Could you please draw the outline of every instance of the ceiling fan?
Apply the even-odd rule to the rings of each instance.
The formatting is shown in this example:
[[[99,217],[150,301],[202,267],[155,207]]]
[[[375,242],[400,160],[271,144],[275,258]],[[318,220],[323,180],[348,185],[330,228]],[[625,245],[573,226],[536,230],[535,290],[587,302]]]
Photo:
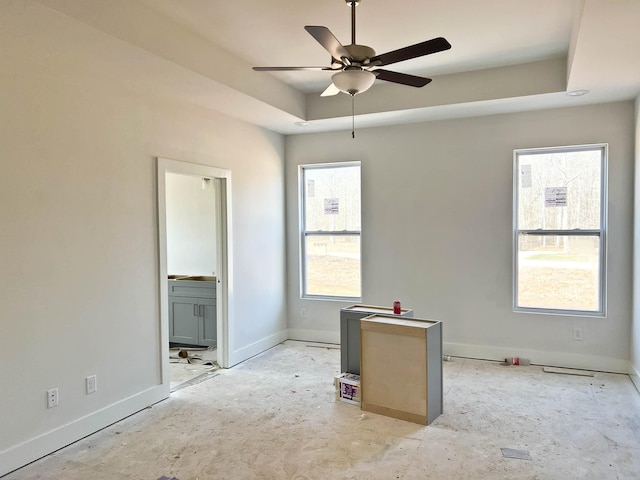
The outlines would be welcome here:
[[[356,44],[356,6],[361,2],[357,0],[344,0],[351,8],[351,44],[343,46],[336,38],[329,29],[323,26],[304,26],[305,30],[319,42],[331,55],[331,65],[327,67],[252,67],[257,71],[274,71],[317,70],[336,72],[332,77],[332,84],[320,95],[325,96],[333,95],[343,92],[353,96],[369,89],[376,79],[414,87],[422,87],[432,81],[430,78],[423,77],[396,72],[376,67],[384,66],[450,49],[451,45],[445,38],[439,37],[416,44],[378,55],[371,47]]]

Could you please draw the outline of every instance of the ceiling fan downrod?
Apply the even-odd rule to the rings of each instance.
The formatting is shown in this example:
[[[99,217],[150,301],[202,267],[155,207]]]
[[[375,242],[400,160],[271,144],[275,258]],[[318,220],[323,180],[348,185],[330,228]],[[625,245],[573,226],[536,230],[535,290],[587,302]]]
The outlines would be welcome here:
[[[356,8],[359,3],[359,0],[353,1],[355,0],[345,0],[347,4],[351,7],[351,44],[354,45],[356,44]]]

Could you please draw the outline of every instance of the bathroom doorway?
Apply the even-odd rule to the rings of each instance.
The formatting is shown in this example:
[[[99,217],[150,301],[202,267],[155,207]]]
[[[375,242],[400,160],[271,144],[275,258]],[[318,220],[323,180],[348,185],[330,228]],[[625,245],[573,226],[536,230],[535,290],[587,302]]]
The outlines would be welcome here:
[[[158,158],[158,225],[160,261],[160,292],[162,371],[162,384],[170,391],[212,374],[217,368],[227,366],[229,285],[230,275],[228,256],[229,240],[230,172],[223,169],[173,160]]]

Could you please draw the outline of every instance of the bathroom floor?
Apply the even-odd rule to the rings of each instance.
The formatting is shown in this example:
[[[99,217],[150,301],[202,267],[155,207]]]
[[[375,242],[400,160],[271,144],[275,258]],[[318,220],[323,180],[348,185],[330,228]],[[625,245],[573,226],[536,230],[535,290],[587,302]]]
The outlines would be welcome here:
[[[169,363],[170,385],[171,392],[205,379],[220,368],[217,363],[217,348],[211,347],[171,346],[169,353]]]

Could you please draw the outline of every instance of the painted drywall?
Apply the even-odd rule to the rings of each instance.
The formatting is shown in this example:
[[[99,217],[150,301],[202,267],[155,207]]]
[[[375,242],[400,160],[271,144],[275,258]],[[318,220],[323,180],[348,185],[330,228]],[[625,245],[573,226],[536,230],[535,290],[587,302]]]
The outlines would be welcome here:
[[[631,338],[631,356],[629,370],[629,374],[639,392],[640,390],[640,169],[637,164],[640,160],[640,95],[635,100],[635,175],[634,242],[633,271],[633,314]]]
[[[120,79],[101,58],[115,41],[119,52],[128,51],[122,43],[41,6],[26,2],[0,2],[0,92],[0,238],[1,292],[0,379],[0,475],[67,444],[163,398],[169,390],[162,387],[159,306],[159,278],[155,156],[172,158],[231,170],[233,222],[232,261],[234,276],[232,304],[234,325],[229,347],[236,362],[286,338],[285,296],[284,141],[281,136],[210,111],[166,100],[133,73]],[[60,48],[57,37],[103,46],[92,59],[79,58],[74,51]],[[58,387],[60,406],[46,409],[46,390]],[[97,374],[98,392],[85,395],[85,376]]]
[[[195,176],[166,173],[166,211],[167,233],[167,267],[169,275],[215,275],[217,270],[216,263],[216,234],[215,227],[216,223],[215,187],[213,179],[207,179]]]
[[[491,359],[517,355],[544,364],[627,372],[630,350],[632,225],[633,221],[633,107],[632,102],[609,104],[357,130],[354,140],[348,131],[286,137],[286,170],[289,267],[289,330],[291,338],[339,342],[339,309],[348,303],[299,298],[297,165],[309,163],[358,160],[362,162],[362,262],[363,304],[390,306],[397,299],[403,306],[414,309],[416,317],[444,321],[445,354]],[[609,146],[608,317],[596,318],[513,313],[512,308],[512,187],[513,150],[519,148],[608,142]],[[584,341],[573,341],[573,327],[583,327]],[[306,318],[301,318],[300,307],[306,307]]]

